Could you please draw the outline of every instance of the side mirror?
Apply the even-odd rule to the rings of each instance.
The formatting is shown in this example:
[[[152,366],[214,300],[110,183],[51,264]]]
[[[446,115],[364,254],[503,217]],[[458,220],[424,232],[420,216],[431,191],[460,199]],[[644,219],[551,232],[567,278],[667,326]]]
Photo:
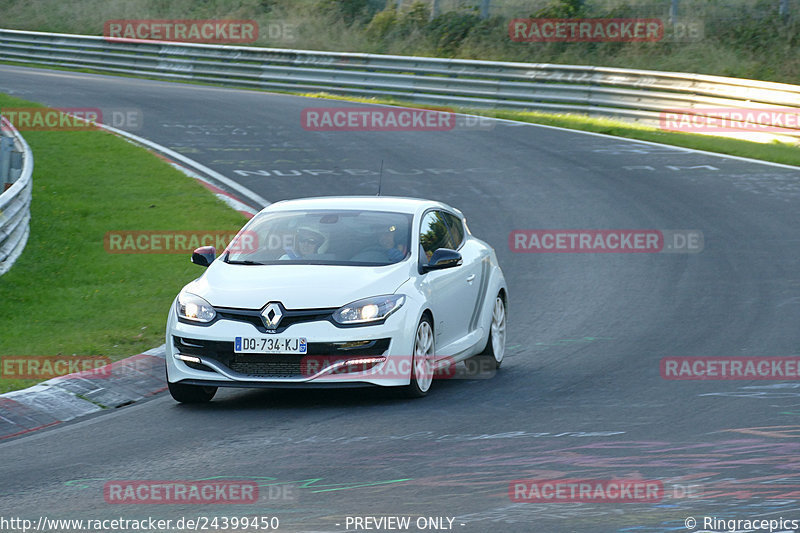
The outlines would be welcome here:
[[[203,246],[205,247],[200,247],[194,250],[191,257],[191,262],[204,267],[208,267],[215,259],[216,255],[216,249],[212,246]]]
[[[441,248],[434,251],[430,259],[428,264],[422,267],[423,272],[446,269],[458,266],[463,263],[461,254],[454,250],[445,248]]]

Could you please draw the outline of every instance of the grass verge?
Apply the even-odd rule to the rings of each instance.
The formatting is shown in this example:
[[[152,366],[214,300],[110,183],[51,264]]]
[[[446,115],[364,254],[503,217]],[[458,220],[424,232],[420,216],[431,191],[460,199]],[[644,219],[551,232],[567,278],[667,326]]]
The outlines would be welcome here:
[[[26,249],[13,268],[0,279],[0,356],[103,355],[116,360],[163,344],[166,314],[173,299],[184,284],[201,274],[202,269],[190,263],[186,254],[109,254],[104,247],[104,234],[116,230],[150,230],[161,231],[206,230],[237,231],[246,220],[198,184],[151,153],[103,131],[22,131],[34,154],[34,164],[31,233]],[[0,393],[33,385],[35,380],[8,379],[4,373],[0,382]],[[42,107],[38,104],[0,94],[0,107]]]

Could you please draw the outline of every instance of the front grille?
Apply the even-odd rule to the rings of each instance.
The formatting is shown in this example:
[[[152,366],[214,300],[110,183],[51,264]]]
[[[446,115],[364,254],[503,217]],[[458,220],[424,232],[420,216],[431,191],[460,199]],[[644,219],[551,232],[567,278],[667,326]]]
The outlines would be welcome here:
[[[215,361],[235,373],[252,377],[304,377],[302,365],[304,356],[329,356],[336,359],[346,359],[351,357],[381,355],[389,348],[390,338],[367,341],[362,345],[344,348],[338,343],[308,343],[308,354],[234,354],[234,342],[213,341],[185,338],[174,336],[173,343],[178,353],[199,357],[205,361]]]
[[[247,355],[243,356],[239,355],[231,362],[230,367],[233,371],[246,375],[258,377],[295,377],[302,375],[301,360],[304,356],[292,355],[270,355],[266,356],[252,355]]]
[[[330,320],[335,309],[316,309],[294,310],[284,310],[282,318],[277,329],[273,330],[267,330],[263,322],[260,310],[237,309],[231,308],[216,308],[217,314],[220,319],[224,319],[249,323],[254,326],[262,333],[282,333],[292,325],[305,322],[322,321]]]

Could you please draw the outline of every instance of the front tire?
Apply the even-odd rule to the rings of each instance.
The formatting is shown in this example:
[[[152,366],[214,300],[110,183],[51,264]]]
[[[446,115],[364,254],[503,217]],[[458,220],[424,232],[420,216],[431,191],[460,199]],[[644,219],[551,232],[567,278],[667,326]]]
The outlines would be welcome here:
[[[191,385],[179,383],[174,383],[168,382],[169,391],[173,399],[181,403],[207,403],[214,397],[217,391],[217,387]]]
[[[433,380],[435,355],[435,346],[433,328],[430,317],[424,315],[418,325],[415,336],[413,355],[412,359],[410,384],[404,388],[405,395],[412,398],[417,398],[425,396],[430,388]]]

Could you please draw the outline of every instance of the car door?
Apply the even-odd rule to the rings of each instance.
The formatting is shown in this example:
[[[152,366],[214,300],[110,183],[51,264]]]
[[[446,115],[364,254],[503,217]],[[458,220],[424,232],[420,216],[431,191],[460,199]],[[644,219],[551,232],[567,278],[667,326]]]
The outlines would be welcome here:
[[[483,301],[482,294],[485,289],[486,268],[483,259],[483,247],[479,245],[473,240],[468,239],[461,217],[449,212],[445,211],[442,214],[448,225],[452,244],[457,251],[462,255],[463,261],[461,269],[461,288],[456,297],[459,301],[458,320],[456,325],[464,336],[478,327],[477,321],[478,307]]]
[[[422,275],[421,287],[434,314],[434,331],[437,355],[449,355],[447,347],[462,337],[465,311],[463,307],[465,303],[463,292],[466,283],[463,265],[441,270],[430,271]],[[422,217],[419,231],[420,267],[426,265],[434,252],[440,248],[453,248],[450,230],[442,211],[430,210]]]

